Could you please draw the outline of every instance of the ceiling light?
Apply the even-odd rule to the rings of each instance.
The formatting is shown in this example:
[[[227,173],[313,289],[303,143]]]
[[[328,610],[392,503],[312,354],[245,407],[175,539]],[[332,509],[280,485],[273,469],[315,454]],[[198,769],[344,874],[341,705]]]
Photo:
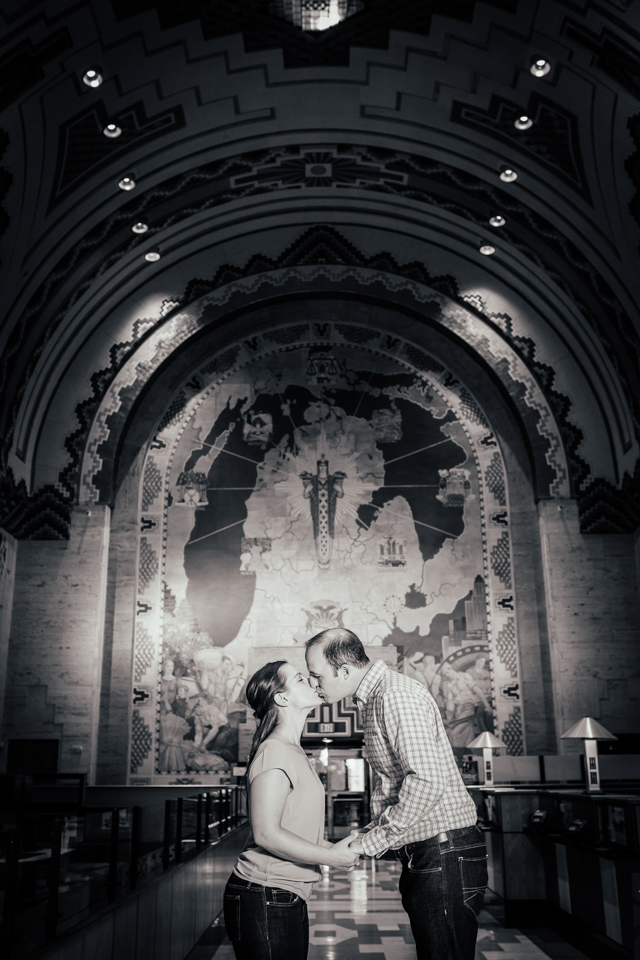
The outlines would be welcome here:
[[[479,250],[480,253],[487,256],[495,254],[496,250],[492,245],[486,244],[480,247]]]
[[[103,77],[97,69],[91,68],[86,71],[83,76],[82,79],[85,84],[90,87],[95,88],[99,87],[103,81]]]
[[[322,742],[325,743],[331,743],[333,742],[331,738],[322,738]]]
[[[144,256],[145,260],[149,262],[157,262],[161,257],[159,251],[155,250],[149,250]]]
[[[518,175],[515,170],[507,166],[502,166],[500,174],[500,179],[504,182],[513,182],[517,179]]]
[[[526,130],[530,128],[533,124],[533,120],[529,117],[524,114],[515,120],[514,125],[518,130]]]
[[[110,123],[103,129],[103,133],[106,137],[111,138],[115,138],[119,137],[122,133],[122,129],[114,123]]]
[[[124,191],[129,191],[135,188],[136,184],[134,179],[130,176],[126,175],[118,183],[119,188]]]
[[[506,221],[504,217],[500,215],[493,215],[489,220],[490,225],[496,228],[501,227],[505,225]]]
[[[132,225],[132,231],[137,234],[142,234],[147,232],[149,228],[147,224],[143,222],[138,222]]]
[[[549,62],[542,58],[537,58],[532,63],[530,67],[530,71],[533,76],[540,78],[548,74],[551,70],[551,66]]]

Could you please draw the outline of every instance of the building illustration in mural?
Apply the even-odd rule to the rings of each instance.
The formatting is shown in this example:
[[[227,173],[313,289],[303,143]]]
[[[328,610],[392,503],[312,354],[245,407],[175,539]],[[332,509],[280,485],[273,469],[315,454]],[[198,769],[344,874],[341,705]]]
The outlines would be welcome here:
[[[314,341],[311,324],[263,333],[260,351],[239,343],[226,365],[211,363],[196,378],[200,388],[177,416],[165,423],[147,455],[141,511],[141,561],[153,553],[140,576],[136,640],[137,685],[158,693],[137,708],[136,731],[149,730],[153,746],[132,752],[132,777],[160,782],[228,776],[248,727],[245,683],[264,655],[298,659],[308,637],[330,626],[346,626],[359,634],[373,659],[379,655],[426,687],[438,703],[454,750],[460,757],[471,740],[484,730],[496,730],[514,754],[524,752],[505,476],[498,447],[482,411],[447,382],[447,372],[437,360],[416,364],[419,352],[409,344],[388,354],[379,335],[355,326],[364,341],[378,335],[380,348],[334,330],[330,343]],[[309,719],[309,732],[326,721],[320,715]]]

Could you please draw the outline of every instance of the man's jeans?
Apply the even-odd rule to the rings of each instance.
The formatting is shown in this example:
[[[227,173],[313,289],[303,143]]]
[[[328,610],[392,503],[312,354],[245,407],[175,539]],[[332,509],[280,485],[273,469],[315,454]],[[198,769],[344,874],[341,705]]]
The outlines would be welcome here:
[[[447,831],[427,840],[406,845],[395,852],[403,864],[399,887],[403,906],[409,917],[415,941],[418,960],[474,960],[478,925],[477,917],[482,905],[487,883],[487,859],[485,843],[478,826]]]
[[[227,933],[234,949],[236,960],[306,960],[309,940],[309,928],[306,902],[294,893],[283,889],[250,882],[232,873],[224,891],[224,916]]]

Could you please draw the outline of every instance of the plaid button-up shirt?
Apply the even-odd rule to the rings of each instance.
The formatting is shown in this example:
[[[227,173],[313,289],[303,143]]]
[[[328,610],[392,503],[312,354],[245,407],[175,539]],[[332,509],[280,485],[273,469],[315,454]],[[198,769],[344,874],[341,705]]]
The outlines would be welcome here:
[[[379,856],[387,850],[432,837],[443,831],[475,825],[477,818],[476,809],[460,775],[437,704],[427,689],[417,681],[389,669],[383,660],[374,662],[357,689],[355,697],[363,721],[366,755],[376,778],[371,800],[374,827],[362,837],[363,850],[367,856]]]

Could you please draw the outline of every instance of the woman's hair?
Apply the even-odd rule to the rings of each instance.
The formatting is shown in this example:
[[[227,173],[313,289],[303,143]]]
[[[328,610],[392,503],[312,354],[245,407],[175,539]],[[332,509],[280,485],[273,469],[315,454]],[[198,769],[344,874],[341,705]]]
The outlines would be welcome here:
[[[278,720],[278,711],[274,700],[275,694],[285,689],[286,681],[280,673],[280,667],[288,661],[282,660],[265,664],[252,676],[247,685],[246,694],[247,701],[254,711],[254,716],[258,722],[258,726],[254,735],[247,763],[247,777],[249,768],[261,743],[267,738],[274,729]]]

